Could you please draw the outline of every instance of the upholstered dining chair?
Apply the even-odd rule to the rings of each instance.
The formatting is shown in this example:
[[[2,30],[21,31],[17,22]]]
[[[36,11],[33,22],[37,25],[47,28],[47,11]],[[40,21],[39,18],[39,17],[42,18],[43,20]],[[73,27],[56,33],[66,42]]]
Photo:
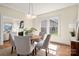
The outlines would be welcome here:
[[[41,49],[45,49],[46,53],[46,57],[48,53],[48,48],[49,42],[51,35],[49,34],[46,35],[45,33],[44,39],[38,42],[35,49],[36,51],[35,53],[37,54],[37,49],[40,50]]]
[[[15,36],[15,40],[16,52],[18,56],[23,55],[21,56],[30,55],[32,53],[35,47],[35,44],[31,44],[31,36],[27,35],[25,36]]]
[[[41,32],[39,32],[39,36],[41,36],[41,39],[39,40],[43,40],[44,39],[44,35],[46,35]]]
[[[16,48],[14,41],[14,37],[16,34],[12,32],[10,32],[9,37],[12,48],[11,46],[11,55],[13,53],[13,49],[17,49]]]

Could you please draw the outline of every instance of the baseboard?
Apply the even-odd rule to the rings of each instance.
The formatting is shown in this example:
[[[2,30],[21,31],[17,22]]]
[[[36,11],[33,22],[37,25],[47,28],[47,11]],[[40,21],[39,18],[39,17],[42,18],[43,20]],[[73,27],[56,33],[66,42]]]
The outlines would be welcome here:
[[[54,42],[50,41],[50,43],[61,45],[70,46],[70,45],[58,42]]]

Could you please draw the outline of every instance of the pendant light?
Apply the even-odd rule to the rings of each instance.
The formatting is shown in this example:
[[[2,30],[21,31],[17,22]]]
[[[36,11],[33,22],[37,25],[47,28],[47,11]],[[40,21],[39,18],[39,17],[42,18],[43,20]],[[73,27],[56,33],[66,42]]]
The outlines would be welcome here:
[[[33,10],[34,6],[33,8],[33,3],[29,3],[28,6],[28,11],[27,18],[31,19],[35,19],[36,17],[36,15],[34,15],[34,8]]]

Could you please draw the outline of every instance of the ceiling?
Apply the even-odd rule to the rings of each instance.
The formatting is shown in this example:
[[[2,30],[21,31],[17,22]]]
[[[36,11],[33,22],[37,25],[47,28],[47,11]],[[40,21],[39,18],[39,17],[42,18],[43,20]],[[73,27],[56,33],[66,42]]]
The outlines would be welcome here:
[[[75,4],[75,3],[32,3],[31,6],[30,10],[31,10],[31,13],[35,14],[35,15],[39,15],[44,13],[51,12],[51,11],[54,11],[59,9],[64,8]],[[28,3],[2,3],[2,4],[0,4],[1,5],[23,12],[26,14],[27,14],[29,9],[28,8],[29,7],[29,4]],[[31,9],[32,8],[32,10]],[[32,7],[33,7],[33,8]]]

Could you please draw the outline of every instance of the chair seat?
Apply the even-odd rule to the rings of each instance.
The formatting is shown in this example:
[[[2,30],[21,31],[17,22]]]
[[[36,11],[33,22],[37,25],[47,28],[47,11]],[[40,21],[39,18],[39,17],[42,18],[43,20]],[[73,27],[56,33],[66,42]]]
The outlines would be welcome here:
[[[36,47],[38,48],[42,48],[44,41],[45,40],[41,40],[41,41],[37,43]]]

